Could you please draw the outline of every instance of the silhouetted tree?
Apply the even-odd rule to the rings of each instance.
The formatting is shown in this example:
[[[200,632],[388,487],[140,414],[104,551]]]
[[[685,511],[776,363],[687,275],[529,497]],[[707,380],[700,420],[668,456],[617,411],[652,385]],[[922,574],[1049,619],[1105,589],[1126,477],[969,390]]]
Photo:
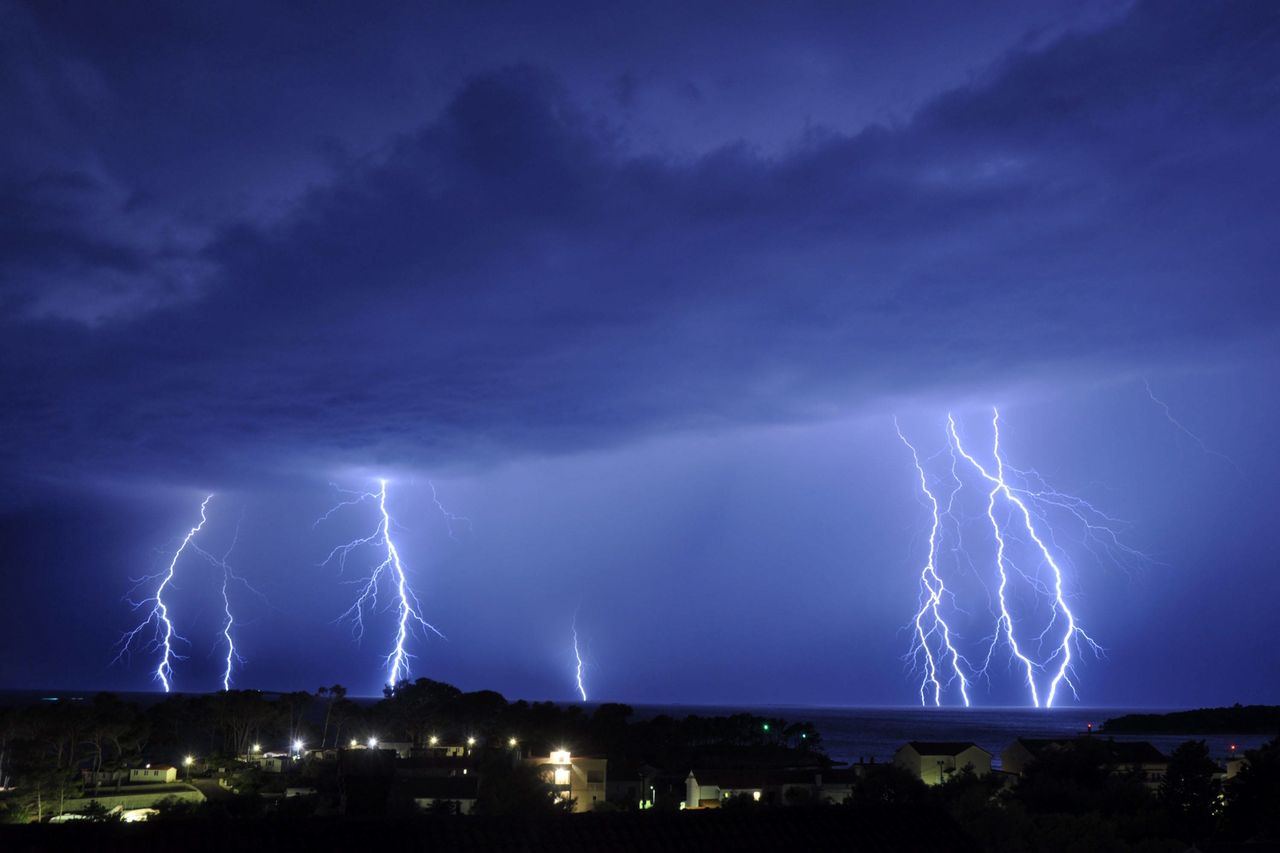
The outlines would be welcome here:
[[[1194,839],[1204,838],[1213,828],[1220,787],[1213,777],[1218,768],[1209,756],[1209,751],[1205,741],[1187,741],[1175,749],[1170,758],[1166,775],[1160,786],[1159,797],[1166,810],[1176,831],[1183,837]]]
[[[1276,842],[1280,840],[1280,736],[1256,749],[1245,751],[1246,765],[1226,784],[1226,825],[1228,833],[1236,839]]]
[[[326,747],[328,740],[328,735],[334,704],[347,696],[347,689],[338,683],[330,687],[320,687],[317,692],[322,699],[327,697],[326,710],[321,741],[321,748]],[[338,736],[335,736],[335,746],[339,744]]]

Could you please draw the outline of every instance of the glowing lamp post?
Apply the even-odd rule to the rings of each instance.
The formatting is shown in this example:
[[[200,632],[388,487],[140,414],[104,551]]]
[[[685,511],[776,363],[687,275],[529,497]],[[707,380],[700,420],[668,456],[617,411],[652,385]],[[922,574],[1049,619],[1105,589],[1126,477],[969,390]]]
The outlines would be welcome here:
[[[301,758],[301,753],[305,743],[300,739],[296,739],[293,743],[294,756],[295,760]]]
[[[368,749],[376,749],[378,745],[378,741],[376,737],[370,737],[367,742]]]
[[[190,769],[194,761],[193,756],[187,755],[183,761],[186,773],[186,781],[190,782]]]

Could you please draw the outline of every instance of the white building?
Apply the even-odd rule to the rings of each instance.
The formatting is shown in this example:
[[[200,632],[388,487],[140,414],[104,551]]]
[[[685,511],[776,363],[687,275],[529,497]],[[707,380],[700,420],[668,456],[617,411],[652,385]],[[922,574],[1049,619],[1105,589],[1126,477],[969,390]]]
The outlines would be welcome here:
[[[574,801],[574,812],[587,812],[592,810],[596,804],[606,802],[606,780],[607,758],[572,756],[566,749],[551,752],[549,758],[533,757],[526,759],[526,763],[538,768],[544,781],[551,786],[557,798]]]
[[[131,768],[129,772],[129,782],[134,783],[171,783],[176,781],[178,772],[176,767],[167,765],[154,765],[148,764],[140,768]]]
[[[968,767],[977,775],[984,776],[991,772],[992,754],[971,742],[928,742],[912,741],[904,745],[895,753],[894,764],[907,770],[928,784],[939,784]]]

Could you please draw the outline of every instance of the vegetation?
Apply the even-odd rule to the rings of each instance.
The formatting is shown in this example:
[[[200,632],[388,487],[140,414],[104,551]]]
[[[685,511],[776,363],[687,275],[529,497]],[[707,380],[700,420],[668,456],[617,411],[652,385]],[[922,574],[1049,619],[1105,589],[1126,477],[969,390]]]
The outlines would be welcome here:
[[[490,814],[507,813],[533,801],[541,809],[545,797],[530,798],[528,773],[512,771],[509,739],[515,738],[523,754],[543,754],[565,746],[580,754],[601,754],[623,764],[685,765],[728,751],[767,765],[802,755],[824,764],[819,732],[810,724],[744,714],[721,717],[658,717],[637,723],[629,706],[604,703],[589,714],[579,707],[546,702],[510,702],[494,691],[465,692],[445,683],[422,678],[387,690],[383,700],[363,705],[350,699],[342,685],[323,686],[314,694],[298,692],[271,695],[245,689],[189,696],[176,694],[145,708],[104,693],[87,702],[57,702],[0,709],[0,780],[8,778],[12,793],[0,795],[0,820],[23,822],[65,812],[68,801],[115,793],[120,786],[110,772],[145,763],[170,764],[198,777],[220,775],[230,789],[245,797],[281,795],[289,785],[315,788],[322,803],[336,803],[339,793],[335,769],[322,763],[300,762],[285,774],[263,774],[245,760],[259,752],[292,753],[294,743],[322,751],[374,739],[382,742],[463,744],[474,738],[484,784],[477,809]],[[185,803],[163,810],[173,815],[192,815],[206,808]],[[199,757],[196,768],[183,768],[187,755]]]
[[[1280,735],[1280,706],[1255,705],[1245,706],[1236,704],[1230,707],[1201,709],[1157,714],[1131,714],[1106,720],[1101,728],[1103,732],[1111,734],[1255,734]]]
[[[159,823],[196,820],[221,825],[234,821],[348,820],[357,815],[435,822],[553,821],[571,804],[553,799],[535,769],[517,759],[522,755],[544,755],[557,748],[608,757],[610,773],[643,766],[668,769],[667,797],[659,796],[650,814],[638,816],[636,801],[598,803],[590,827],[615,818],[633,829],[645,820],[669,820],[683,798],[683,776],[690,767],[829,768],[813,726],[746,714],[637,720],[626,705],[604,704],[591,710],[545,702],[511,702],[491,691],[464,692],[448,684],[421,679],[400,684],[378,702],[361,704],[348,699],[341,685],[275,696],[249,691],[169,697],[145,709],[105,693],[84,703],[61,703],[0,709],[0,779],[8,779],[11,790],[0,795],[0,822],[31,822],[46,819],[78,799],[83,826],[111,823],[119,785],[104,781],[113,769],[148,762],[179,765],[188,753],[199,757],[189,771],[211,796],[202,803],[176,796],[155,804]],[[1242,770],[1227,781],[1201,741],[1188,741],[1171,754],[1167,774],[1159,785],[1115,765],[1102,739],[1079,738],[1064,748],[1043,752],[1020,779],[960,771],[942,785],[927,787],[912,774],[891,764],[862,766],[847,804],[824,803],[814,787],[794,786],[772,803],[749,796],[728,797],[711,825],[730,827],[782,812],[832,827],[851,821],[894,827],[904,813],[953,834],[959,847],[990,851],[1170,851],[1240,842],[1280,842],[1280,738],[1246,754]],[[471,745],[467,762],[478,781],[472,818],[457,817],[457,803],[443,800],[423,815],[393,779],[391,754],[370,749],[336,753],[337,746],[370,739],[411,744]],[[284,773],[265,773],[246,760],[255,749],[284,752],[295,740],[329,752],[327,760],[283,760]],[[764,822],[781,833],[791,817]],[[306,795],[285,797],[286,788]]]

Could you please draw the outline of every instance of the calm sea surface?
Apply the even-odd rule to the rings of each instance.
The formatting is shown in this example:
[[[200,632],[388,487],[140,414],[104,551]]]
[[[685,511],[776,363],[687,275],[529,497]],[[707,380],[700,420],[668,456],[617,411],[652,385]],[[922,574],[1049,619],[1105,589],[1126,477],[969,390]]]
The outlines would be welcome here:
[[[1155,709],[1094,708],[1064,708],[1048,710],[1006,708],[974,709],[930,708],[845,708],[796,706],[657,706],[635,704],[636,717],[646,718],[662,714],[680,717],[690,714],[709,716],[746,712],[795,722],[809,721],[821,732],[823,749],[838,761],[890,760],[898,747],[908,740],[933,741],[973,741],[996,756],[1016,737],[1048,738],[1073,736],[1085,732],[1090,721],[1099,727],[1104,720],[1128,713],[1154,713]],[[0,705],[52,701],[78,701],[92,696],[92,692],[58,691],[0,691]],[[1225,758],[1232,743],[1241,750],[1256,747],[1270,738],[1264,735],[1206,733],[1195,737],[1206,740],[1214,757]],[[1147,740],[1166,754],[1191,735],[1117,735],[1116,740]],[[165,694],[149,693],[119,693],[120,697],[144,705],[162,700]]]

